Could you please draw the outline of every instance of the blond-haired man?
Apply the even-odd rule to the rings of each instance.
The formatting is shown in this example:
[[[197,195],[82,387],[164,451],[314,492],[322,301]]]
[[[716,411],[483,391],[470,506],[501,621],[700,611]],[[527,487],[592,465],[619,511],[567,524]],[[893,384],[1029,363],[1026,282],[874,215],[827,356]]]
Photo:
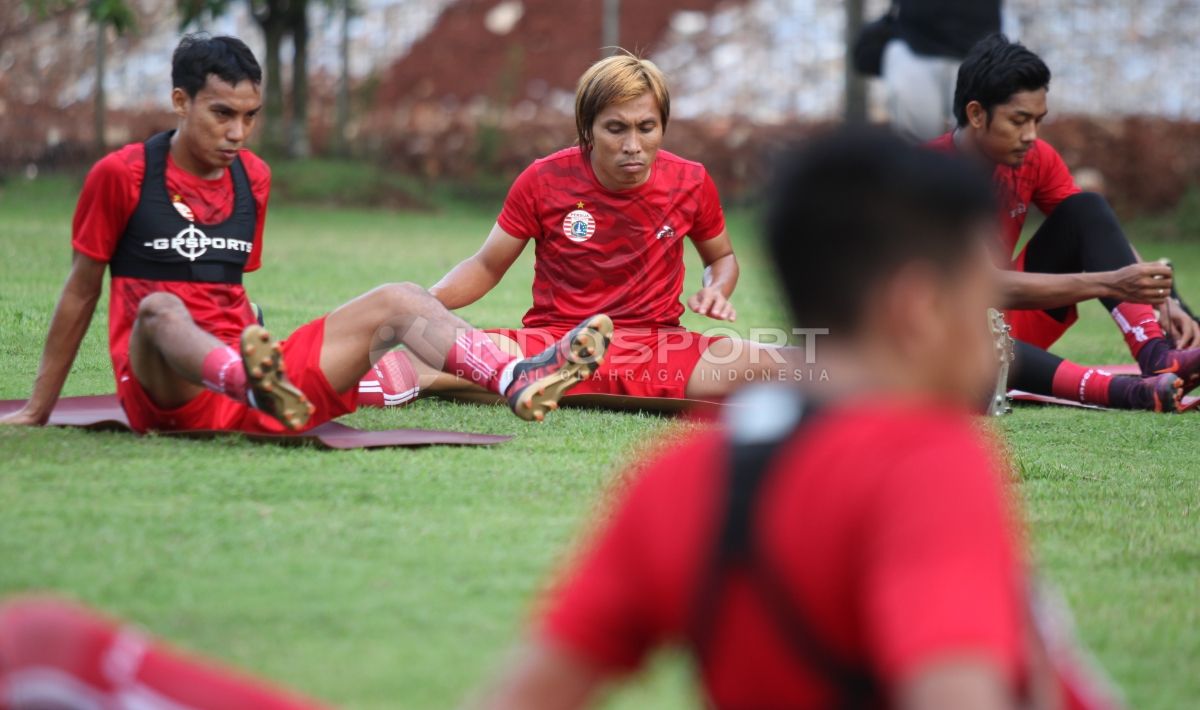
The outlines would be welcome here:
[[[733,387],[767,373],[791,373],[792,349],[767,349],[736,338],[707,336],[681,328],[685,236],[695,246],[705,267],[703,286],[686,300],[691,310],[719,321],[733,321],[737,314],[730,300],[740,274],[716,188],[704,166],[660,149],[670,114],[670,97],[664,76],[652,62],[624,53],[595,62],[581,77],[576,94],[578,144],[533,162],[515,181],[494,227],[479,251],[456,266],[429,291],[451,310],[476,302],[495,287],[532,239],[536,248],[533,302],[520,328],[489,331],[504,349],[537,353],[580,320],[579,314],[606,311],[615,322],[616,332],[605,366],[572,392],[664,398],[718,398],[728,393]],[[415,394],[418,384],[426,391],[461,389],[467,383],[422,366],[399,351],[380,362],[360,404],[381,403],[388,391]]]

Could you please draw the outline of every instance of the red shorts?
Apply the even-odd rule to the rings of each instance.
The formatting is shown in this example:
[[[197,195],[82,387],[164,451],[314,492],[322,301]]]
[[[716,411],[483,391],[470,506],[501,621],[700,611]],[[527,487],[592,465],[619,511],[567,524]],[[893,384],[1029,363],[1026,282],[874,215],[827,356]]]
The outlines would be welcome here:
[[[1006,310],[1005,315],[1006,322],[1012,327],[1011,333],[1012,337],[1043,349],[1049,349],[1078,319],[1077,307],[1071,306],[1066,321],[1058,321],[1043,310]]]
[[[118,397],[133,429],[138,432],[153,430],[172,431],[206,430],[257,433],[280,433],[288,431],[282,424],[265,414],[217,393],[207,390],[176,409],[164,409],[156,405],[130,371],[118,373]],[[325,318],[321,317],[300,327],[281,342],[286,374],[289,380],[305,394],[316,410],[303,429],[308,429],[356,410],[357,386],[341,394],[334,391],[320,368],[320,355],[324,338]]]
[[[623,328],[617,327],[603,364],[592,377],[571,388],[570,394],[613,394],[630,396],[680,399],[686,397],[686,387],[696,365],[710,345],[721,338],[706,336],[680,328]],[[539,353],[564,336],[570,329],[521,328],[517,329],[488,329],[484,332],[501,334],[515,341],[527,357]]]

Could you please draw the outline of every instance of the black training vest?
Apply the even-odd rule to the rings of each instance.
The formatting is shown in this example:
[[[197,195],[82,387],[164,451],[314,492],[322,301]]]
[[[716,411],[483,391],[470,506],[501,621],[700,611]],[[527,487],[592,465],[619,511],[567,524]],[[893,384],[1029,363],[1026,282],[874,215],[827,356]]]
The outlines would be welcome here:
[[[779,449],[814,418],[823,405],[768,386],[749,387],[734,397],[733,403],[747,406],[734,408],[729,425],[731,440],[726,467],[724,500],[713,545],[695,588],[687,634],[696,660],[704,668],[710,660],[717,621],[726,586],[735,576],[745,579],[763,606],[795,661],[820,674],[834,691],[836,708],[851,709],[870,707],[878,696],[878,685],[869,670],[840,657],[813,629],[804,611],[798,607],[771,560],[765,558],[753,533],[760,496]],[[757,417],[745,411],[766,413],[766,420]]]
[[[166,166],[173,130],[155,135],[145,142],[145,169],[138,204],[130,219],[110,261],[110,275],[150,280],[241,284],[244,268],[251,251],[257,224],[257,208],[240,155],[231,165],[235,199],[234,208],[227,219],[216,225],[194,223],[184,218],[173,206],[166,184]]]

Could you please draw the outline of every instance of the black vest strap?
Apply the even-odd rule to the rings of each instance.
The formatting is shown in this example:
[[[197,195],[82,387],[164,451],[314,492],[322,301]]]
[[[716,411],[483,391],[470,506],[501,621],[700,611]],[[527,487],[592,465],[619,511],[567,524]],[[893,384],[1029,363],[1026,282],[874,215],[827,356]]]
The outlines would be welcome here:
[[[142,261],[131,261],[122,263],[110,262],[111,275],[116,276],[148,280],[231,284],[240,285],[243,281],[243,267],[225,263],[166,263],[154,264]]]
[[[837,689],[840,707],[850,708],[865,707],[875,693],[875,681],[869,673],[840,659],[813,630],[769,560],[764,558],[754,538],[754,524],[761,491],[780,447],[795,436],[817,413],[819,406],[812,401],[792,401],[798,411],[791,426],[785,426],[767,438],[739,441],[736,433],[731,444],[725,490],[725,500],[712,554],[699,582],[692,610],[690,637],[699,662],[704,666],[710,656],[715,626],[726,585],[736,575],[743,576],[766,608],[780,635],[791,651],[794,659],[819,673]]]

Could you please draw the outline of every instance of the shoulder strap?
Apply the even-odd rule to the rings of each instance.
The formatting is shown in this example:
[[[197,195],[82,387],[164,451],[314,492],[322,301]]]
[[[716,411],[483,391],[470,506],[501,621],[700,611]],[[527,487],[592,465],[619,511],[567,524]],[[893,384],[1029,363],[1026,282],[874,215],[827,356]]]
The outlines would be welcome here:
[[[730,422],[731,440],[723,506],[712,553],[698,586],[690,626],[690,635],[696,655],[702,665],[706,663],[725,586],[734,574],[743,574],[761,601],[796,660],[816,670],[838,689],[843,707],[862,707],[873,694],[874,682],[869,674],[842,661],[814,632],[769,561],[762,557],[754,537],[754,522],[760,493],[779,449],[816,416],[821,406],[778,388],[768,395],[767,387],[758,392],[746,393],[745,398],[765,398],[771,401],[747,402],[745,407],[735,407],[737,420]]]
[[[166,189],[165,182],[166,158],[170,148],[170,140],[175,131],[171,130],[156,134],[143,142],[144,154],[144,168],[141,192],[143,202],[148,197],[153,198],[157,196],[165,201]]]
[[[241,201],[248,201],[249,206],[254,206],[255,204],[247,171],[240,155],[238,155],[230,166],[231,175],[234,187],[235,203],[235,210],[243,206]]]

